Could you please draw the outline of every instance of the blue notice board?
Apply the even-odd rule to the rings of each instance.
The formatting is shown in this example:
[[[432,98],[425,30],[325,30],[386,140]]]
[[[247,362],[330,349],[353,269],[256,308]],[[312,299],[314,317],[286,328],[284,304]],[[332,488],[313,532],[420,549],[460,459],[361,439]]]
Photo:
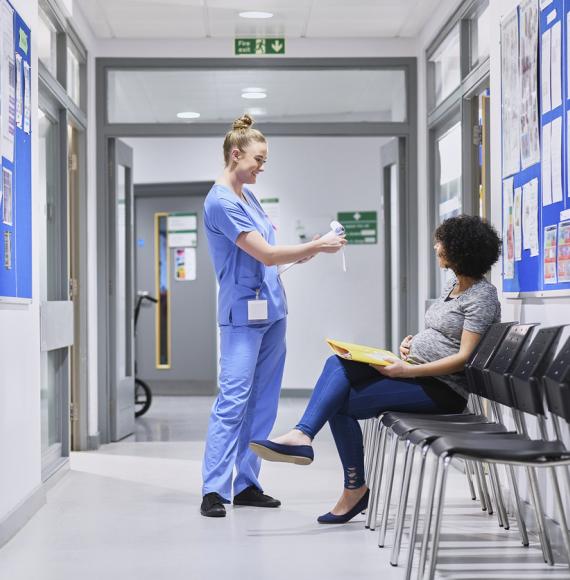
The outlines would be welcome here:
[[[568,88],[568,57],[567,52],[570,11],[570,0],[524,0],[512,14],[506,16],[502,23],[502,61],[501,66],[502,84],[502,167],[503,249],[503,292],[517,296],[551,296],[570,295],[570,206],[569,187],[570,152],[568,145],[570,122],[570,92]],[[519,78],[512,82],[513,70],[510,65],[516,58],[519,63]],[[513,142],[515,123],[508,125],[516,116],[519,124],[519,143]],[[539,126],[539,144],[533,148],[532,127]],[[514,29],[515,22],[518,36],[515,43],[510,32]],[[534,43],[528,41],[532,35],[528,30],[535,30]],[[517,94],[518,102],[513,99],[510,93]],[[510,114],[518,106],[518,114]],[[530,96],[535,91],[534,101]],[[538,156],[531,155],[534,149]]]
[[[12,47],[6,44],[0,52],[2,59],[0,70],[2,75],[1,122],[1,142],[2,164],[0,186],[0,302],[29,302],[32,297],[32,243],[31,122],[31,31],[9,2],[0,3],[2,30],[1,43],[12,22]]]

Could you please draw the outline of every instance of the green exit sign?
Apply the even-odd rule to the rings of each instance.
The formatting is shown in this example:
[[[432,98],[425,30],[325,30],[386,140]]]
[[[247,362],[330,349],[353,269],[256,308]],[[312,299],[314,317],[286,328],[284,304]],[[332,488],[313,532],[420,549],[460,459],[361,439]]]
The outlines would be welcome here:
[[[235,39],[235,55],[281,55],[285,54],[285,38],[241,38],[239,39]]]

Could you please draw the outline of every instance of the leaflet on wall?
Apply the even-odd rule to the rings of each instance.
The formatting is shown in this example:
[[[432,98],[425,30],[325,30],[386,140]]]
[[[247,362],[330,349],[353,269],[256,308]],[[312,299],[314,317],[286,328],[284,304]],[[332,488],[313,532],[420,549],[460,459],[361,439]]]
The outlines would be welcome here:
[[[557,251],[557,224],[551,225],[544,228],[544,250],[543,254],[544,266],[544,285],[551,285],[557,283],[557,262],[556,257]]]
[[[514,279],[514,227],[513,186],[513,178],[508,178],[503,181],[503,275],[505,279]]]
[[[542,155],[541,174],[542,196],[542,202],[543,206],[550,205],[552,202],[552,174],[551,170],[552,166],[551,161],[551,125],[550,123],[543,126],[542,143]]]
[[[557,265],[558,273],[558,282],[570,282],[570,221],[560,222],[558,229],[558,261]]]
[[[552,189],[552,202],[555,203],[562,201],[563,199],[562,166],[562,118],[558,117],[551,122],[551,167]]]
[[[177,248],[175,251],[175,279],[178,281],[191,281],[196,280],[196,248]]]
[[[525,0],[520,6],[520,31],[521,37],[520,54],[521,101],[520,118],[521,160],[523,169],[528,167],[540,161],[539,127],[538,110],[538,20],[538,8],[535,0]]]
[[[2,171],[2,178],[3,202],[3,223],[10,226],[13,226],[13,187],[12,172],[3,166]]]
[[[0,8],[2,33],[0,63],[1,61],[2,88],[1,101],[2,117],[2,155],[12,163],[14,160],[14,143],[16,112],[15,67],[14,44],[14,28],[13,24],[14,16],[14,11],[5,0],[1,0],[1,6]]]
[[[526,250],[530,250],[530,257],[539,256],[538,216],[538,180],[535,178],[523,186],[523,198],[522,202],[523,206],[522,213],[523,247]]]
[[[551,31],[551,106],[553,110],[562,104],[562,71],[561,64],[562,56],[562,45],[561,24],[560,20],[552,26]]]
[[[502,89],[501,93],[503,138],[502,142],[503,176],[508,176],[519,171],[520,167],[520,94],[518,17],[516,9],[501,22],[501,63]]]
[[[542,36],[541,43],[542,52],[541,50],[541,90],[542,104],[541,109],[543,114],[551,110],[551,78],[550,74],[551,70],[551,58],[550,54],[551,48],[551,40],[550,38],[551,32],[549,28]]]
[[[522,258],[522,189],[523,188],[519,187],[514,189],[514,260],[519,262]]]
[[[24,61],[24,72],[23,70],[24,78],[24,114],[23,131],[30,135],[31,125],[31,69],[29,64]]]
[[[23,125],[23,71],[22,66],[23,60],[20,54],[16,54],[16,122],[16,126],[21,129]]]
[[[12,232],[4,232],[4,268],[8,270],[12,270]]]

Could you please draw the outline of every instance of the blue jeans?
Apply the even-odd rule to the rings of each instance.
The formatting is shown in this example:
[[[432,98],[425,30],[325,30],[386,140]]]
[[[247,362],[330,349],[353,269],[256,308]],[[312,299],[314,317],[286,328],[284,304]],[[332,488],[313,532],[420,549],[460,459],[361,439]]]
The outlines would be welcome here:
[[[408,379],[392,379],[384,377],[369,365],[346,360],[334,355],[328,359],[318,380],[304,414],[296,428],[313,439],[328,420],[340,456],[344,471],[344,486],[348,489],[356,489],[365,484],[362,434],[358,420],[371,418],[388,411],[413,412],[430,414],[450,411],[434,401],[419,383]],[[441,389],[451,389],[442,382]],[[453,409],[458,412],[462,409]]]

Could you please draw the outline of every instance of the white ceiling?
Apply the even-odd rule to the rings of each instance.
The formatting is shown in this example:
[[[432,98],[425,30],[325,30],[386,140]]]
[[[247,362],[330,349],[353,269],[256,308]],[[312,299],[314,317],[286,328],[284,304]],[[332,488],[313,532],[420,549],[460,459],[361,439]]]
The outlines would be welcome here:
[[[175,39],[226,38],[256,36],[283,36],[287,38],[388,38],[416,36],[437,6],[440,0],[75,0],[85,15],[97,37],[105,39]],[[260,10],[274,12],[274,17],[267,20],[246,20],[238,16],[239,11]]]

